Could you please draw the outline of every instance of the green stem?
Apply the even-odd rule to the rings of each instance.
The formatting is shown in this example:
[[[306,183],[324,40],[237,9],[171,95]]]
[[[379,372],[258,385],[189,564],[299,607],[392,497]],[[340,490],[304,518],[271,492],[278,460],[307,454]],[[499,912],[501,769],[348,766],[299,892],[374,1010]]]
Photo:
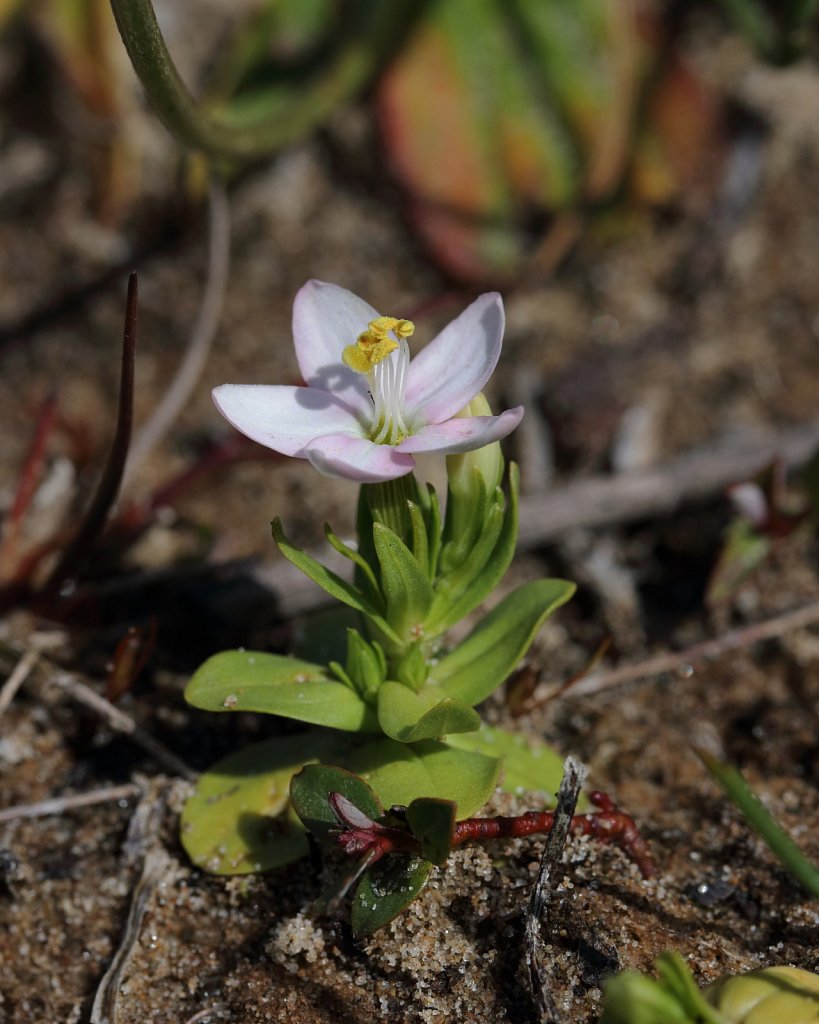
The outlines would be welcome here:
[[[296,94],[284,110],[249,124],[239,125],[226,114],[205,110],[194,98],[179,75],[164,41],[150,0],[110,0],[120,33],[132,64],[159,118],[181,145],[204,151],[214,158],[244,162],[258,159],[301,138],[365,85],[383,59],[397,44],[397,33],[406,29],[410,12],[418,5],[411,0],[368,0],[357,7],[360,23],[351,29],[349,42],[342,47],[335,60],[308,88]]]
[[[382,523],[395,533],[404,543],[409,544],[411,535],[411,521],[407,501],[419,503],[418,486],[414,474],[410,473],[396,479],[383,482],[362,485],[362,497],[369,509],[372,520]]]
[[[708,751],[695,747],[696,751],[712,776],[722,787],[744,816],[751,827],[755,829],[774,854],[800,884],[814,896],[819,897],[819,870],[810,862],[791,838],[773,818],[749,786],[739,770],[732,765],[722,761]]]

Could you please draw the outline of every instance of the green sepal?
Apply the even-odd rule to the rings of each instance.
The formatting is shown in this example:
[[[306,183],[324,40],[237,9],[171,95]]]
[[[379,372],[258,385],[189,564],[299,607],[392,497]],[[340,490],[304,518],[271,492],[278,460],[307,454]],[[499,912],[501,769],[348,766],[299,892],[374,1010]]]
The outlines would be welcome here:
[[[702,1024],[726,1024],[725,1018],[712,1006],[707,1001],[697,985],[691,972],[680,954],[675,952],[668,952],[660,955],[655,963],[663,985],[670,991],[692,1020]]]
[[[419,840],[423,857],[435,865],[441,865],[445,863],[451,851],[455,825],[455,804],[450,801],[425,797],[414,800],[407,808],[406,820],[414,836]]]
[[[351,925],[354,936],[359,938],[368,936],[393,919],[412,903],[425,886],[432,868],[429,862],[420,858],[410,858],[404,855],[388,855],[380,861],[366,870],[359,884],[352,902],[351,913]]]
[[[413,630],[424,622],[434,597],[430,581],[406,545],[392,530],[380,523],[374,523],[373,536],[376,553],[381,567],[381,583],[386,601],[386,617],[391,627],[405,645],[413,636]]]
[[[410,519],[412,538],[412,553],[427,578],[431,578],[432,574],[430,570],[429,557],[429,544],[426,524],[420,508],[416,502],[408,501],[407,505]]]
[[[457,750],[442,742],[430,740],[407,744],[390,739],[382,739],[370,742],[352,751],[343,760],[344,766],[364,779],[372,788],[384,806],[407,805],[420,796],[439,798],[456,802],[458,819],[470,817],[485,804],[493,793],[501,760],[476,753]]]
[[[249,711],[276,715],[350,732],[371,732],[379,729],[375,710],[347,685],[332,679],[324,667],[268,653],[238,650],[221,652],[207,660],[195,673],[187,685],[184,694],[187,702],[203,710],[224,712]]]
[[[271,524],[274,539],[283,555],[302,572],[334,598],[364,614],[373,621],[381,633],[397,644],[401,641],[375,605],[359,588],[349,583],[328,569],[311,556],[293,545],[284,534],[280,519],[276,517]]]
[[[329,796],[333,791],[342,794],[366,815],[375,820],[383,816],[384,810],[371,788],[359,777],[340,767],[322,764],[310,764],[294,775],[290,783],[290,798],[294,809],[305,828],[321,843],[332,841],[339,828],[339,823],[329,803]]]
[[[442,540],[442,524],[439,499],[432,484],[427,483],[426,489],[419,489],[419,504],[425,521],[428,541],[428,554],[429,578],[434,579],[437,573]]]
[[[502,491],[497,490],[495,501],[487,518],[486,533],[480,536],[462,564],[436,584],[436,599],[430,612],[428,628],[436,635],[444,632],[467,615],[491,593],[506,573],[514,555],[518,536],[519,482],[519,469],[515,463],[509,463],[509,501],[504,511]]]
[[[356,629],[347,629],[348,649],[346,671],[359,695],[368,703],[373,703],[377,693],[386,676],[386,663],[380,645],[368,643]]]
[[[662,984],[634,970],[627,970],[612,977],[605,982],[603,1012],[598,1024],[696,1024],[696,1019],[690,1017],[673,993],[669,992]]]
[[[440,692],[437,687],[425,687],[417,693],[400,682],[386,681],[378,692],[378,719],[381,729],[387,736],[404,743],[437,738],[453,733],[469,732],[480,728],[480,718],[473,708]]]
[[[293,815],[287,812],[290,779],[308,761],[329,757],[343,749],[338,737],[326,732],[310,732],[254,743],[216,763],[199,777],[193,795],[185,802],[180,821],[180,839],[192,862],[201,869],[214,874],[232,875],[271,870],[299,859],[307,853],[308,845],[303,830]]]
[[[439,685],[442,692],[456,699],[475,705],[484,699],[505,680],[528,648],[544,620],[571,597],[576,588],[572,582],[556,579],[543,579],[525,584],[509,595],[485,617],[467,638],[453,651],[445,656],[431,671],[431,680]]]

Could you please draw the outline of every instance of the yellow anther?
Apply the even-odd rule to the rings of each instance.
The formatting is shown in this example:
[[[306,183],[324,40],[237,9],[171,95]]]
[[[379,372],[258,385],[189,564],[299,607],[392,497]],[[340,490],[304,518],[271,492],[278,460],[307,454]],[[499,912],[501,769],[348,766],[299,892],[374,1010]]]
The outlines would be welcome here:
[[[406,339],[414,333],[414,324],[407,320],[400,320],[392,317],[382,316],[370,322],[367,329],[358,336],[356,343],[348,346],[343,350],[342,357],[345,364],[355,372],[364,374],[368,373],[379,363],[399,347],[398,342],[388,334],[392,331],[399,339]]]

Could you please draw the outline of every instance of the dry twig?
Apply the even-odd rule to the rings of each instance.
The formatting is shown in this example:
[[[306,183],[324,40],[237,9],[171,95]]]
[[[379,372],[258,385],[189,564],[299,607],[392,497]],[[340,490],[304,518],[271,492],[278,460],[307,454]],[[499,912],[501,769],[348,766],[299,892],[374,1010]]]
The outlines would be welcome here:
[[[17,663],[0,691],[0,716],[10,706],[16,694],[31,672],[39,659],[41,653],[33,648],[25,651]]]
[[[614,687],[651,678],[669,672],[688,669],[704,661],[713,660],[728,652],[753,645],[764,640],[776,638],[819,621],[819,599],[758,623],[734,629],[712,639],[701,642],[679,651],[661,653],[635,663],[579,677],[568,686],[560,684],[537,690],[523,706],[523,711],[530,711],[556,697],[568,695],[575,696],[592,694]]]
[[[143,728],[130,716],[112,704],[75,675],[61,669],[46,659],[40,659],[39,663],[31,670],[30,675],[36,676],[42,685],[58,687],[74,700],[90,709],[107,722],[110,727],[128,736],[167,769],[173,773],[191,781],[196,779],[197,773],[182,759]],[[0,639],[0,670],[6,665],[10,671],[18,663],[25,652]]]
[[[230,258],[230,223],[228,198],[223,182],[214,174],[211,178],[209,192],[209,249],[207,275],[197,318],[190,336],[186,351],[173,380],[149,419],[135,436],[127,462],[123,489],[131,483],[139,469],[168,432],[188,402],[202,374],[220,322],[228,282]]]
[[[159,832],[167,801],[167,788],[166,779],[156,781],[143,798],[133,816],[124,848],[126,861],[133,863],[142,860],[141,875],[135,887],[123,936],[119,946],[97,989],[90,1016],[90,1024],[117,1024],[117,1001],[123,977],[138,941],[142,923],[158,885],[170,872],[173,860],[161,844]]]
[[[558,1024],[559,1018],[549,991],[540,951],[543,917],[558,883],[560,863],[579,795],[587,774],[586,767],[570,756],[566,759],[554,814],[554,822],[546,843],[537,878],[531,893],[526,913],[524,933],[526,971],[531,993],[536,1004],[542,1024]]]
[[[16,820],[62,814],[66,811],[82,807],[134,798],[142,793],[142,788],[134,783],[101,788],[85,792],[50,799],[31,804],[22,804],[0,809],[0,825]]]

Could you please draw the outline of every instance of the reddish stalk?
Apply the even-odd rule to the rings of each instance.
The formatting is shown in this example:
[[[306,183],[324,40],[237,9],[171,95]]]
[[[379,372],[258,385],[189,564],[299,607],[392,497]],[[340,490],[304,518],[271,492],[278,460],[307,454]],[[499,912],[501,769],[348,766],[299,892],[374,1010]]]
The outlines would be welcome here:
[[[420,842],[409,830],[380,824],[370,819],[339,793],[330,793],[330,804],[342,827],[337,840],[346,852],[353,855],[366,853],[370,865],[388,853],[397,852],[418,855],[422,852]],[[574,835],[587,835],[600,842],[617,844],[636,864],[644,878],[654,877],[656,867],[650,850],[632,817],[619,809],[605,793],[594,791],[589,794],[589,799],[598,811],[573,815],[569,831]],[[556,816],[552,811],[531,811],[518,816],[497,816],[486,818],[469,818],[455,823],[452,838],[452,847],[473,841],[484,841],[489,839],[521,837],[551,831]],[[392,813],[400,817],[403,809],[393,808]]]
[[[33,437],[24,461],[13,504],[3,525],[2,538],[0,545],[0,577],[9,578],[16,559],[15,545],[18,538],[21,522],[33,499],[43,468],[47,443],[52,434],[57,421],[57,402],[55,394],[50,394],[42,405],[39,411]]]

